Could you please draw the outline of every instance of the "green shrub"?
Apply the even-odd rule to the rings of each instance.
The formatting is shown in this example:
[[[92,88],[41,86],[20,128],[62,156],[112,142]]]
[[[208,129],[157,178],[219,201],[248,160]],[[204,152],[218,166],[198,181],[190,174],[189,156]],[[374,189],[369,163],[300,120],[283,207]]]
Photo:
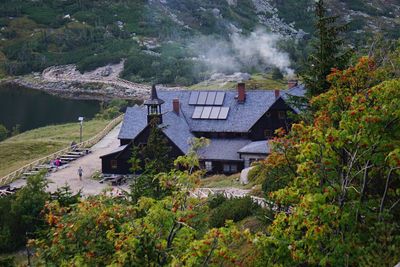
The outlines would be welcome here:
[[[228,199],[224,201],[218,206],[211,211],[209,223],[211,227],[223,227],[226,220],[233,220],[235,223],[247,217],[255,214],[258,209],[258,205],[254,203],[251,197],[247,196],[242,198],[236,198]]]
[[[8,257],[0,258],[0,266],[5,267],[11,267],[15,266],[14,261],[15,261],[14,257],[10,256],[6,256]]]
[[[95,70],[97,68],[105,66],[108,64],[115,64],[120,62],[121,60],[122,55],[118,54],[109,54],[105,53],[107,54],[101,54],[88,57],[81,61],[77,64],[77,69],[82,73],[86,72],[87,71]]]
[[[34,234],[38,229],[43,229],[44,221],[39,215],[44,207],[46,201],[49,200],[49,194],[44,191],[47,186],[47,183],[42,174],[34,177],[28,177],[27,185],[16,193],[17,194],[0,198],[0,252],[11,252],[23,246],[26,241],[26,233]]]
[[[208,205],[210,209],[214,209],[216,208],[226,201],[228,199],[222,194],[217,194],[210,197],[209,197],[208,201]]]
[[[8,135],[8,131],[4,125],[0,124],[0,141],[2,141],[6,139]]]

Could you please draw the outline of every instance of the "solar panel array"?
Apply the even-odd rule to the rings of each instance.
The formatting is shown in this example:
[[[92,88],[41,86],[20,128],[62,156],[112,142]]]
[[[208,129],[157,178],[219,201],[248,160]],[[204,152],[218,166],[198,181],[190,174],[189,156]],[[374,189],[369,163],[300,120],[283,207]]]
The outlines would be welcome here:
[[[225,92],[209,92],[205,91],[203,92],[192,92],[189,99],[189,105],[193,105],[212,106],[221,106],[223,103],[225,95]]]
[[[192,119],[210,119],[223,120],[227,119],[227,118],[229,111],[229,107],[211,106],[196,106],[192,115]]]

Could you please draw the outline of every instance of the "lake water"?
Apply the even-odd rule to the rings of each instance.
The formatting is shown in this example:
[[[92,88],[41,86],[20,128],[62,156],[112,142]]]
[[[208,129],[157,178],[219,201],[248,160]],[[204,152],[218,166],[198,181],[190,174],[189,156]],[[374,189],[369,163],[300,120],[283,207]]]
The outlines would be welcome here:
[[[44,92],[14,85],[7,84],[5,85],[0,85],[0,124],[3,124],[10,131],[15,124],[19,124],[21,132],[32,129],[48,125],[70,122],[78,122],[78,117],[82,116],[87,119],[93,118],[100,108],[99,102],[92,100],[72,100],[50,95]]]

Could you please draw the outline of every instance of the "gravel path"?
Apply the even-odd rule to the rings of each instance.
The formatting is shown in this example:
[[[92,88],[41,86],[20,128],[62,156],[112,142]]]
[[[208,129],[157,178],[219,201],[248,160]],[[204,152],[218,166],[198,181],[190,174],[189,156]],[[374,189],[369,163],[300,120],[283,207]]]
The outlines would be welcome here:
[[[69,163],[67,167],[50,174],[48,177],[49,182],[48,191],[53,192],[57,190],[57,188],[68,184],[73,192],[77,192],[81,190],[84,196],[100,194],[104,189],[111,187],[106,184],[101,184],[97,181],[90,178],[97,170],[101,170],[101,161],[100,156],[109,153],[115,149],[120,145],[118,136],[121,127],[121,123],[115,128],[98,143],[91,148],[92,153]],[[80,165],[83,170],[83,177],[81,182],[80,180],[77,171]],[[116,189],[121,188],[127,190],[127,186],[123,187],[112,187]]]
[[[139,93],[144,95],[148,95],[150,91],[150,86],[142,84],[130,82],[130,81],[119,78],[120,73],[123,71],[124,61],[121,61],[120,63],[98,68],[95,70],[90,72],[86,72],[82,74],[77,70],[75,65],[52,66],[44,70],[42,74],[43,79],[50,82],[56,82],[63,81],[87,83],[102,83],[121,87],[134,90]],[[103,76],[102,74],[105,70],[109,71],[109,76]]]

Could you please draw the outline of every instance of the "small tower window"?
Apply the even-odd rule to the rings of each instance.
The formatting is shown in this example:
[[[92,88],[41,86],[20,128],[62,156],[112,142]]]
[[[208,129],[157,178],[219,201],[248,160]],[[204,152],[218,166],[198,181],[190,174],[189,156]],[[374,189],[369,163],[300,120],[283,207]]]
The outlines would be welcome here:
[[[152,105],[150,108],[150,114],[158,114],[158,109],[156,105]]]

